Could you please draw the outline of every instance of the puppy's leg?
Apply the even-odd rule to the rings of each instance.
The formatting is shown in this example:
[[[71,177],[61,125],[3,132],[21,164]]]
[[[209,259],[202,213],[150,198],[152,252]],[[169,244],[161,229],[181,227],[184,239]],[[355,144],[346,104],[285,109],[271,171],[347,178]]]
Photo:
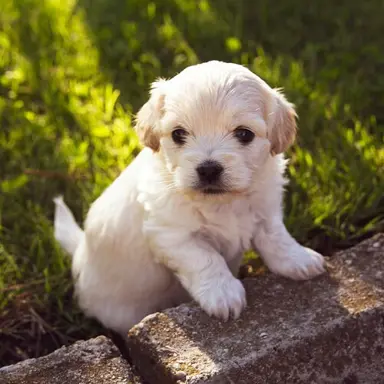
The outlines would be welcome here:
[[[261,223],[254,238],[254,248],[259,251],[262,258],[272,272],[276,273],[295,280],[303,280],[313,278],[321,274],[325,271],[324,266],[324,259],[321,255],[309,248],[301,246],[288,232],[282,220],[275,218],[274,219],[266,220]]]
[[[226,321],[231,314],[235,319],[238,318],[242,310],[246,304],[246,296],[244,288],[240,281],[233,276],[222,256],[217,252],[207,243],[182,230],[162,230],[151,231],[150,238],[151,248],[157,261],[162,263],[172,270],[183,286],[207,314],[216,316]]]

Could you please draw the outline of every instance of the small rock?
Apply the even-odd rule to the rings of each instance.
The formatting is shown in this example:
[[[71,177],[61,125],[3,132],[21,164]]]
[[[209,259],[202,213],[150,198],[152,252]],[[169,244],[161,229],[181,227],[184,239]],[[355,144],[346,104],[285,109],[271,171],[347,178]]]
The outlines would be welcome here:
[[[155,313],[151,314],[150,314],[143,318],[141,322],[143,323],[148,322],[154,320],[158,319],[157,318],[157,314]]]
[[[344,262],[349,266],[352,264],[352,260],[349,259]]]
[[[187,376],[185,372],[183,371],[179,371],[175,373],[175,379],[178,380],[179,380],[183,382],[185,381]]]
[[[371,246],[375,248],[381,247],[380,246],[380,242],[376,242]]]
[[[261,338],[266,338],[268,336],[266,332],[262,332],[260,335]]]
[[[90,344],[97,345],[103,345],[105,343],[105,339],[102,337],[98,337],[88,340],[89,345]]]

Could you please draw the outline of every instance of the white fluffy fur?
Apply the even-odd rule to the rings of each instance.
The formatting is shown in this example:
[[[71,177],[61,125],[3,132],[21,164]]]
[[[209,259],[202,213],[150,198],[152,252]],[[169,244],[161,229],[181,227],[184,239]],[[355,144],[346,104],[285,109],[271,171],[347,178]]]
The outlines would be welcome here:
[[[295,111],[283,96],[247,69],[238,65],[214,61],[189,67],[170,80],[160,80],[153,85],[151,97],[138,114],[137,131],[146,147],[138,156],[91,206],[82,232],[61,199],[56,200],[55,234],[57,239],[66,250],[73,255],[73,275],[76,282],[76,291],[80,306],[89,315],[95,317],[107,327],[123,333],[148,314],[186,301],[193,297],[208,314],[227,320],[231,314],[236,319],[247,303],[243,286],[236,276],[244,250],[255,248],[273,272],[294,279],[309,279],[324,272],[322,256],[312,250],[299,245],[287,231],[283,223],[282,208],[285,161],[281,153],[292,143],[295,135]],[[223,165],[226,194],[207,195],[196,189],[197,176],[196,167],[208,158]],[[237,126],[246,126],[257,135],[249,145],[241,145],[232,133]],[[180,125],[189,132],[186,143],[180,147],[172,141],[171,132]]]

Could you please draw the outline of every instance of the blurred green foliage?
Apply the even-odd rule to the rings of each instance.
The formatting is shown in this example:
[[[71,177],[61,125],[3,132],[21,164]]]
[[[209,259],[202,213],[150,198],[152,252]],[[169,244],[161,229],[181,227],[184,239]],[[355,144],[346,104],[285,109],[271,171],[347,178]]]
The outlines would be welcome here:
[[[383,147],[384,121],[384,51],[383,2],[379,0],[367,2],[343,0],[325,5],[323,1],[265,0],[164,0],[157,2],[146,0],[1,0],[0,6],[0,330],[6,337],[35,338],[36,332],[22,333],[25,322],[20,321],[7,328],[1,318],[8,319],[14,308],[31,308],[45,319],[44,329],[52,338],[66,334],[74,338],[97,331],[79,313],[71,299],[70,263],[52,239],[52,197],[63,194],[80,222],[91,203],[141,149],[132,128],[132,115],[146,99],[149,83],[159,76],[170,77],[189,65],[212,59],[237,62],[247,66],[273,86],[283,87],[289,100],[296,104],[299,116],[299,141],[288,153],[291,159],[288,173],[291,181],[286,198],[286,223],[297,240],[324,251],[346,245],[382,228],[384,211],[384,151]],[[26,348],[19,357],[47,352],[41,346],[32,352]],[[0,358],[18,359],[3,348]],[[26,314],[20,309],[20,318]]]

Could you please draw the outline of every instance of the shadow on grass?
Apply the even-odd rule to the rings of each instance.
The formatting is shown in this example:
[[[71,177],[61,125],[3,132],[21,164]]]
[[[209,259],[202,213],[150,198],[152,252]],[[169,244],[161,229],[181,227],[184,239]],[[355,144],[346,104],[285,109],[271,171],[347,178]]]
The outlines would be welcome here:
[[[86,0],[79,0],[77,4],[77,10],[84,13],[92,37],[100,53],[100,65],[120,91],[124,101],[133,105],[135,110],[144,102],[150,84],[157,76],[171,77],[189,65],[197,63],[201,59],[201,54],[207,53],[205,59],[213,58],[230,59],[230,55],[226,55],[224,39],[228,32],[228,26],[215,15],[210,9],[206,9],[198,2],[166,0],[161,2],[155,2],[147,0],[120,1]]]
[[[166,0],[158,4],[149,0],[113,1],[93,0],[78,0],[77,10],[83,10],[95,43],[99,48],[102,67],[114,81],[116,85],[136,107],[143,101],[143,91],[157,75],[172,76],[187,65],[212,59],[233,60],[241,53],[249,57],[255,56],[258,47],[263,47],[267,55],[275,59],[282,55],[298,60],[303,64],[306,76],[325,93],[342,92],[346,103],[350,104],[357,115],[369,116],[373,112],[381,124],[384,118],[381,106],[384,102],[384,78],[379,70],[384,63],[384,42],[381,38],[383,3],[379,0],[368,2],[352,2],[344,0],[327,7],[319,0],[304,5],[299,2],[278,0],[271,8],[267,0],[224,0],[195,2]],[[236,37],[238,42],[227,40]]]

